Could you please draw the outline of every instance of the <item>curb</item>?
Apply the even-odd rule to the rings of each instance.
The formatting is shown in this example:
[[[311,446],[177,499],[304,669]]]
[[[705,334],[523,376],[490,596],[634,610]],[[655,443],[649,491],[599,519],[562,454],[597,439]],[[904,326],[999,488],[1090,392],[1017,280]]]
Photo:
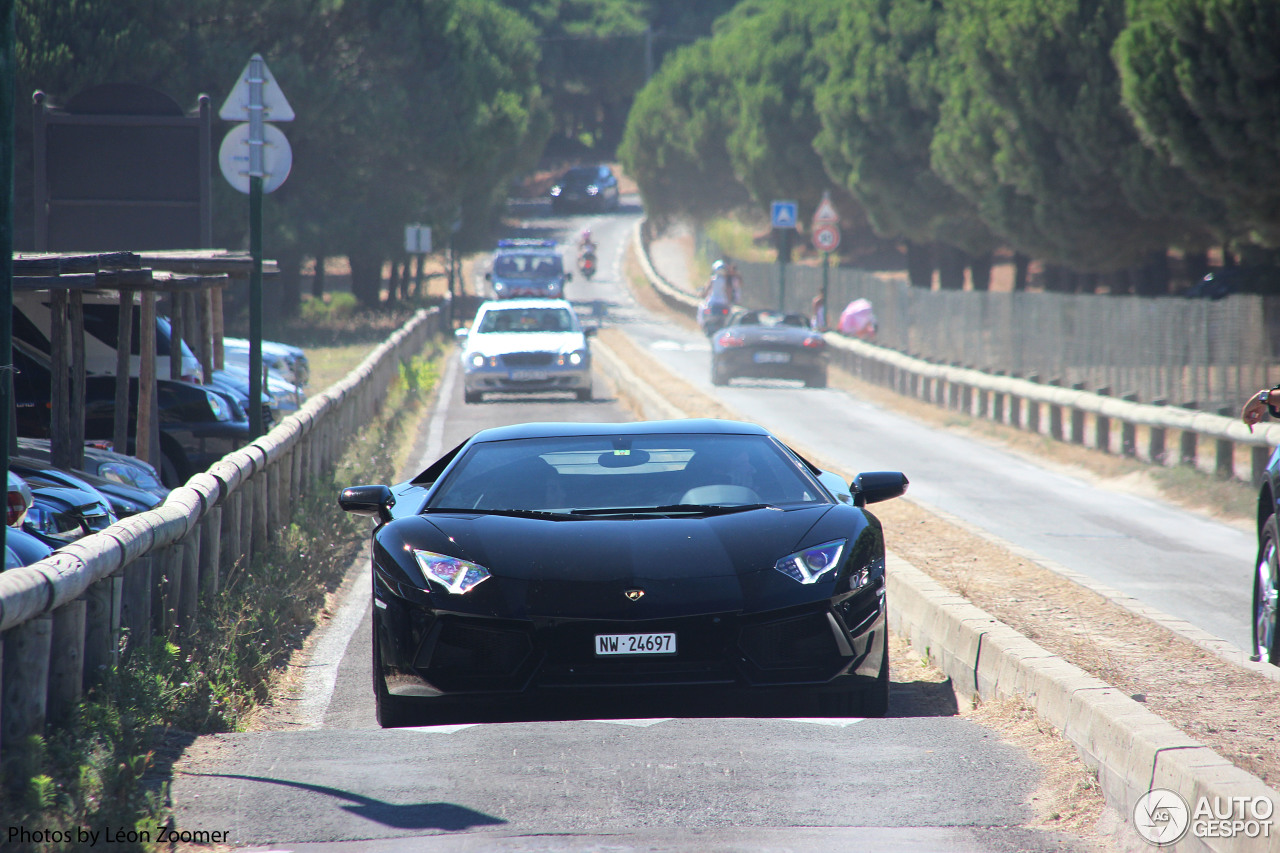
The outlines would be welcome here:
[[[960,596],[950,592],[895,553],[886,552],[890,628],[947,674],[957,692],[969,698],[1020,698],[1076,746],[1087,766],[1096,768],[1105,800],[1129,825],[1138,799],[1156,787],[1176,791],[1193,811],[1204,797],[1213,805],[1237,797],[1270,799],[1273,812],[1261,823],[1267,837],[1198,838],[1190,833],[1164,849],[1179,851],[1219,851],[1223,853],[1280,853],[1280,793],[1165,721],[1128,696],[1046,650]],[[633,372],[599,338],[592,347],[621,397],[631,400],[661,397],[656,390]],[[647,256],[638,225],[635,235],[642,266],[651,283],[666,299],[684,304],[683,294],[658,277]],[[684,412],[663,399],[659,417],[688,417]],[[650,417],[642,402],[639,412]]]

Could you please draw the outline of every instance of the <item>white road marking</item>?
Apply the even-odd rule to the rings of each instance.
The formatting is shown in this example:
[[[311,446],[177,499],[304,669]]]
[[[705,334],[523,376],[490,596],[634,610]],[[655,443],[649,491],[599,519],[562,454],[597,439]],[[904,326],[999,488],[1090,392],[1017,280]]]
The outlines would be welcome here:
[[[361,622],[370,600],[371,568],[367,560],[361,557],[361,567],[338,607],[334,617],[321,633],[310,657],[310,665],[303,680],[301,694],[297,707],[300,725],[308,729],[319,728],[332,698],[336,683],[338,666],[344,657],[351,639]]]

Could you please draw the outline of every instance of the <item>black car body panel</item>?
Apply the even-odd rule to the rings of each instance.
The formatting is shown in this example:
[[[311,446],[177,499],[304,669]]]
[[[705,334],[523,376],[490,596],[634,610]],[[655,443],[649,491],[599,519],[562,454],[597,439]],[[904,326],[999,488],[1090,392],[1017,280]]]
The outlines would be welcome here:
[[[1263,476],[1258,497],[1256,524],[1258,550],[1254,565],[1252,599],[1252,659],[1280,666],[1280,447],[1273,452]]]
[[[739,309],[732,314],[723,328],[711,335],[712,353],[712,381],[721,385],[736,377],[768,378],[800,380],[811,386],[826,386],[828,357],[825,341],[821,333],[811,329],[807,320],[801,315]]]
[[[813,468],[755,425],[693,420],[634,424],[529,424],[483,431],[411,482],[393,487],[352,487],[339,499],[349,511],[379,516],[372,547],[375,641],[375,691],[383,725],[409,724],[455,702],[498,696],[527,698],[604,687],[644,689],[660,685],[748,692],[790,685],[837,700],[834,710],[847,712],[860,702],[872,713],[882,713],[887,696],[883,534],[878,520],[844,494],[837,500],[822,483],[833,476]],[[566,506],[503,509],[508,499],[492,490],[515,481],[514,495],[540,494],[540,486],[494,460],[519,458],[527,448],[555,461],[554,485],[546,499]],[[606,648],[610,637],[669,637],[672,653],[613,654]],[[703,484],[699,478],[723,479],[734,453],[749,459],[752,486]],[[788,561],[834,555],[815,577],[800,581]],[[485,575],[461,593],[427,570],[443,565],[451,584]],[[905,489],[906,478],[885,473],[891,485],[877,497],[891,497]],[[722,504],[691,504],[689,495],[721,495]],[[474,497],[467,507],[440,505],[463,496]],[[634,468],[617,476],[609,469]]]
[[[602,212],[615,209],[619,206],[620,194],[617,178],[607,165],[574,167],[565,172],[551,188],[549,193],[553,211],[558,212],[572,210],[591,210]]]

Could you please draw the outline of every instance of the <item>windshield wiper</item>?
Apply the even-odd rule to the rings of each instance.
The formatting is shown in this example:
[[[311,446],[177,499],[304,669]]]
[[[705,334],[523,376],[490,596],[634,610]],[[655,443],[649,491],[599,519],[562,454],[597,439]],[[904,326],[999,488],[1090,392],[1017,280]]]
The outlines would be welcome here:
[[[457,507],[429,507],[423,508],[422,513],[441,513],[493,515],[502,515],[528,518],[549,519],[564,519],[572,517],[563,513],[547,511],[518,509],[473,508]]]
[[[681,504],[648,507],[575,509],[570,511],[570,515],[581,516],[638,515],[672,515],[677,514],[720,515],[764,508],[772,508],[770,504],[756,503],[755,504],[725,505]]]

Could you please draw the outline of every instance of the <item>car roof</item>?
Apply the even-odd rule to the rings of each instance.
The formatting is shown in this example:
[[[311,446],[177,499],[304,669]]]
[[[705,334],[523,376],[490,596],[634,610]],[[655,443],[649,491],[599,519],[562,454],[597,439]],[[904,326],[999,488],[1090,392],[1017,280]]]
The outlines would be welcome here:
[[[672,434],[745,435],[771,436],[768,431],[756,424],[718,419],[678,419],[672,420],[614,423],[536,422],[506,425],[480,431],[473,436],[470,443],[565,436],[657,435]]]

